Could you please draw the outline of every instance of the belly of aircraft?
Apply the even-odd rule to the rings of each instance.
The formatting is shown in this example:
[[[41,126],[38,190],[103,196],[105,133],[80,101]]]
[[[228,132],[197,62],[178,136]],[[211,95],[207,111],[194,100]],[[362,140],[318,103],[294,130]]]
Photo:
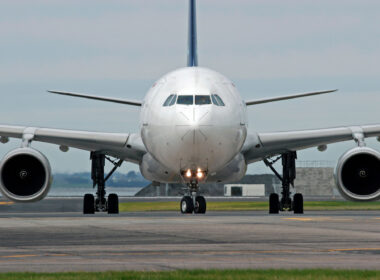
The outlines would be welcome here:
[[[165,127],[153,126],[149,128],[145,128],[145,132],[148,144],[148,149],[152,156],[169,169],[173,171],[179,171],[189,169],[195,169],[199,168],[212,172],[217,170],[226,164],[239,152],[246,135],[245,128],[238,126],[216,126],[212,125],[195,127],[182,125],[177,125],[174,127]]]

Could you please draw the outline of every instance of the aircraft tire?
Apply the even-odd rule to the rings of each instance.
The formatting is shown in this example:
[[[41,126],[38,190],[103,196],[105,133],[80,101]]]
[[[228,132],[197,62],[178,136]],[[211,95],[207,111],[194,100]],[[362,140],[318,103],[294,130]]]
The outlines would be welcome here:
[[[108,214],[118,214],[119,212],[119,204],[118,195],[113,193],[110,193],[108,197],[108,210],[107,208]]]
[[[83,202],[83,214],[94,214],[95,212],[95,203],[94,196],[91,194],[85,194]]]
[[[206,212],[206,201],[204,197],[202,196],[197,196],[196,199],[196,203],[198,204],[197,207],[194,208],[194,212],[197,214],[205,214]]]
[[[269,199],[269,214],[278,214],[279,212],[280,205],[279,204],[279,198],[278,194],[275,193],[271,193]]]
[[[304,213],[303,206],[303,195],[300,193],[296,193],[293,198],[293,208],[294,214],[302,214]]]
[[[184,214],[191,214],[193,212],[194,208],[193,202],[191,197],[189,196],[184,196],[181,200],[180,207],[181,213]]]

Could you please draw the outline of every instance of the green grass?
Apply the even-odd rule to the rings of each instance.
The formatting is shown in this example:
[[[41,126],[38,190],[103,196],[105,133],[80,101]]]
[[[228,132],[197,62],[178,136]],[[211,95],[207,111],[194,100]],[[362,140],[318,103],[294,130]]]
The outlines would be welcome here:
[[[362,202],[340,201],[306,201],[304,204],[305,211],[324,210],[380,210],[380,201],[372,202]],[[207,211],[268,211],[268,202],[232,201],[211,201],[207,203]],[[169,211],[179,211],[180,198],[178,201],[162,202],[163,201],[151,202],[132,202],[120,203],[119,207],[121,212]]]
[[[168,280],[176,279],[187,280],[203,280],[220,279],[237,280],[254,279],[263,280],[276,279],[307,280],[316,279],[320,280],[331,279],[335,280],[368,279],[380,279],[380,271],[350,270],[310,269],[312,270],[183,270],[159,272],[120,272],[68,273],[12,273],[0,274],[0,279],[15,280],[25,279],[32,280],[72,280],[76,279],[93,280],[104,280],[108,279],[117,280],[127,279],[146,280],[159,280],[163,279]]]

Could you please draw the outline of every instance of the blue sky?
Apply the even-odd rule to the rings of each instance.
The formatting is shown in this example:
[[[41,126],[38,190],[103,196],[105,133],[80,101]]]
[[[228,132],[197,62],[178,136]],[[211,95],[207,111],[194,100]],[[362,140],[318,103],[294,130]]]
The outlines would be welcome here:
[[[48,88],[138,99],[142,99],[152,83],[166,72],[185,65],[187,37],[187,0],[71,1],[3,1],[0,12],[0,123],[11,124],[115,132],[137,132],[139,110],[131,107],[46,94]],[[380,1],[304,1],[198,0],[199,63],[222,73],[234,80],[243,97],[247,99],[309,91],[339,88],[339,93],[321,96],[249,107],[250,130],[265,131],[286,130],[372,123],[380,123],[380,68]],[[87,152],[72,150],[66,154],[59,152],[56,146],[36,143],[32,145],[47,154],[55,171],[87,171],[90,167]],[[300,160],[336,160],[352,143],[330,145],[326,152],[320,153],[313,149],[299,153]],[[0,147],[0,155],[19,145],[18,139]],[[265,171],[261,165],[255,164],[249,168],[249,173]],[[380,144],[370,139],[369,145],[380,150]],[[138,168],[127,163],[123,170]]]

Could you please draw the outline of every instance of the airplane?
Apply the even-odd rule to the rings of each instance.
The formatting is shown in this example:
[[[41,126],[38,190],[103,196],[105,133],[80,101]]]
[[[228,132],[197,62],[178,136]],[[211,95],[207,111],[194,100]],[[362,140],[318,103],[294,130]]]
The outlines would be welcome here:
[[[110,194],[106,197],[106,182],[117,168],[125,161],[138,164],[142,175],[154,184],[163,183],[182,183],[187,185],[187,195],[182,197],[179,209],[183,214],[205,214],[207,206],[205,198],[199,194],[200,187],[207,182],[236,182],[245,175],[248,164],[263,161],[281,181],[282,189],[281,194],[271,193],[269,199],[269,214],[277,214],[281,211],[292,211],[296,214],[303,214],[303,197],[301,193],[292,194],[296,172],[297,151],[317,146],[320,151],[326,150],[328,144],[350,140],[354,140],[358,146],[347,151],[339,158],[335,171],[335,180],[339,191],[346,199],[361,201],[377,200],[380,196],[380,153],[366,146],[365,137],[380,137],[380,124],[264,133],[248,131],[247,107],[266,103],[330,93],[337,90],[329,90],[244,101],[233,82],[218,72],[198,65],[196,15],[196,0],[189,0],[189,20],[187,66],[164,75],[153,84],[142,101],[53,90],[48,92],[56,94],[116,103],[140,107],[140,131],[136,133],[110,133],[5,125],[0,125],[0,143],[7,143],[10,138],[21,138],[21,146],[7,153],[0,162],[0,190],[5,197],[16,202],[32,202],[42,200],[49,191],[52,180],[52,173],[48,159],[39,151],[32,147],[32,142],[37,141],[59,145],[60,151],[67,152],[70,147],[89,151],[92,165],[91,179],[96,190],[96,197],[92,194],[85,194],[83,202],[83,214],[92,214],[98,212],[119,213],[118,198],[117,194]],[[106,159],[110,161],[115,167],[105,176],[104,168]],[[275,169],[274,163],[282,160],[282,175]]]

